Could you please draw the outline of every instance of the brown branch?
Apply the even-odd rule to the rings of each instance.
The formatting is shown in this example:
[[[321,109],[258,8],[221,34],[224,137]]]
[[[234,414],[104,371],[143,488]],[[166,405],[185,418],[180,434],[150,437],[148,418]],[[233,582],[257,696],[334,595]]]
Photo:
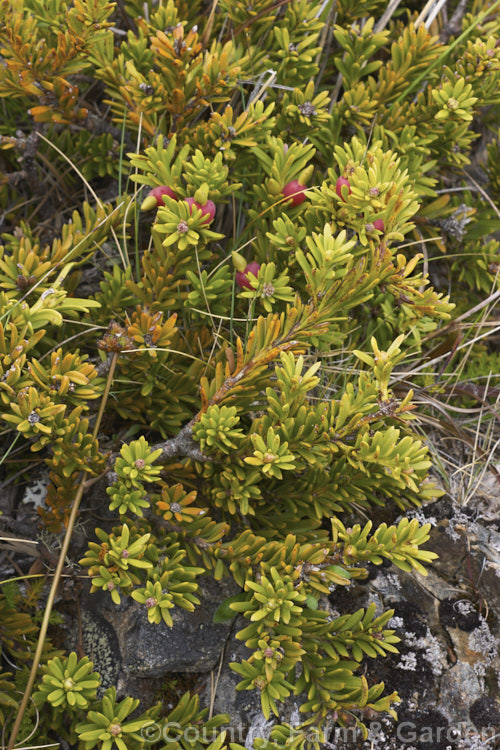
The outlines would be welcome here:
[[[308,316],[305,321],[299,316],[286,334],[279,335],[270,342],[265,350],[253,357],[234,375],[228,377],[209,401],[210,405],[217,404],[254,369],[265,366],[277,358],[280,352],[289,350],[301,345],[299,341],[295,339],[303,330],[307,330]],[[192,428],[202,412],[198,412],[180,431],[175,437],[152,446],[153,451],[158,449],[162,451],[155,463],[162,464],[168,463],[172,459],[178,457],[190,458],[195,461],[206,462],[211,459],[204,455],[192,437]],[[111,458],[112,464],[118,454],[112,454]],[[313,308],[312,315],[316,312]],[[321,325],[316,322],[316,327]],[[106,363],[101,363],[104,368]]]
[[[88,128],[94,135],[99,135],[107,133],[112,135],[112,137],[120,143],[122,138],[122,130],[108,122],[98,115],[89,112],[82,124],[84,128]],[[136,151],[136,146],[132,141],[129,134],[125,131],[123,134],[124,145],[128,151]]]
[[[184,426],[176,436],[162,443],[158,443],[152,447],[152,450],[162,449],[162,453],[156,461],[156,463],[164,464],[169,462],[172,458],[179,457],[185,457],[190,458],[196,461],[205,462],[209,460],[208,457],[203,454],[198,445],[192,438],[192,426],[196,417]]]

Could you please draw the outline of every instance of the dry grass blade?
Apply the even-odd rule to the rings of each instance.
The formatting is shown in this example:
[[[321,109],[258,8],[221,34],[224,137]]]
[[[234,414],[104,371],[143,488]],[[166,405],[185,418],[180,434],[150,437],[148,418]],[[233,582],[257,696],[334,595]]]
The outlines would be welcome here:
[[[316,58],[316,65],[320,66],[321,60],[322,62],[316,81],[316,87],[317,87],[322,78],[323,74],[328,62],[328,58],[330,54],[333,38],[333,34],[328,32],[334,25],[337,12],[337,0],[333,0],[319,40],[319,45],[320,49]]]
[[[414,25],[416,30],[423,22],[427,29],[429,28],[433,21],[446,3],[447,0],[430,0],[426,4],[424,8],[419,15]]]
[[[207,23],[201,38],[201,42],[205,48],[206,47],[210,38],[214,22],[215,14],[216,10],[219,0],[213,0],[212,5]]]
[[[216,692],[223,664],[226,645],[225,642],[220,657],[219,664],[217,674],[214,681],[214,670],[211,671],[210,676],[211,682],[210,699],[209,712],[208,717],[210,721],[211,717],[212,719]]]
[[[3,536],[0,536],[0,542],[7,542],[4,544],[0,544],[0,548],[9,550],[18,554],[23,554],[32,557],[38,556],[37,547],[38,542],[31,540],[20,538],[4,530],[3,532]]]
[[[382,16],[376,24],[374,28],[374,32],[378,32],[384,29],[387,25],[400,4],[402,0],[391,0],[388,5]]]

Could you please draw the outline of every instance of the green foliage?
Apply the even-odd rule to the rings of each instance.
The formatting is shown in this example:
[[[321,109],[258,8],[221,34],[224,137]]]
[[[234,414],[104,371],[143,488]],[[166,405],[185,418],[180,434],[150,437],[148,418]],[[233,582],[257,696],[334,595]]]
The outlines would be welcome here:
[[[135,572],[135,568],[152,568],[152,561],[143,559],[150,534],[139,535],[134,529],[131,541],[129,528],[125,523],[121,528],[121,534],[106,534],[102,529],[96,529],[96,534],[101,541],[101,546],[90,542],[88,555],[79,562],[90,567],[90,574],[94,576],[92,580],[93,591],[100,587],[104,590],[109,591],[114,602],[120,604],[119,589],[131,589],[134,583],[139,583],[139,578]]]
[[[387,626],[392,610],[375,617],[374,606],[331,618],[322,598],[367,576],[366,565],[388,561],[405,571],[424,573],[436,555],[424,549],[430,527],[404,517],[405,510],[442,494],[430,478],[431,456],[422,435],[412,387],[438,388],[443,373],[452,379],[453,358],[470,306],[481,312],[481,334],[471,324],[469,362],[463,377],[490,376],[496,361],[483,330],[493,328],[488,297],[498,285],[498,131],[500,67],[499,22],[481,1],[463,19],[463,33],[449,39],[432,34],[409,7],[401,6],[382,29],[379,22],[387,4],[372,0],[353,2],[238,0],[109,3],[105,0],[0,0],[1,67],[0,206],[5,227],[0,248],[0,414],[7,472],[15,479],[34,458],[50,470],[50,482],[39,522],[56,533],[67,524],[76,495],[106,477],[110,522],[97,528],[79,564],[88,572],[91,591],[109,592],[109,607],[129,596],[146,610],[149,622],[173,627],[175,607],[191,612],[200,604],[199,576],[232,577],[242,592],[218,606],[216,622],[241,614],[247,622],[237,635],[252,653],[231,667],[241,678],[237,690],[256,690],[267,719],[293,695],[309,734],[275,723],[269,740],[255,740],[256,750],[321,745],[326,722],[362,724],[369,712],[390,712],[399,699],[389,684],[367,684],[363,663],[396,651],[397,638]],[[97,697],[99,679],[87,658],[57,653],[47,641],[34,699],[41,712],[33,743],[63,739],[70,746],[108,750],[144,747],[141,731],[155,721],[167,734],[162,750],[187,749],[170,733],[169,722],[218,730],[216,739],[189,743],[196,750],[223,750],[225,715],[204,719],[198,696],[186,693],[166,717],[156,705],[137,717],[137,701],[111,689]],[[25,681],[39,628],[34,613],[43,582],[30,601],[6,586],[0,599],[0,644]],[[478,136],[486,138],[488,184],[479,185],[468,172]],[[0,675],[0,722],[20,703],[9,672]],[[378,523],[375,511],[382,506],[402,520]],[[171,190],[160,205],[148,192],[160,186]],[[295,180],[304,188],[299,201],[285,196]],[[472,395],[462,382],[455,391],[466,400]],[[25,722],[35,726],[31,703]],[[82,522],[90,520],[84,496]]]
[[[236,407],[219,406],[214,405],[208,407],[207,411],[201,415],[200,419],[193,427],[193,437],[200,445],[202,452],[210,452],[218,450],[229,455],[235,449],[243,436],[241,429],[233,429],[239,422]]]
[[[138,440],[127,445],[123,445],[120,452],[120,456],[116,459],[114,469],[118,480],[106,490],[111,500],[109,507],[110,511],[117,509],[121,516],[128,512],[138,516],[143,516],[143,509],[148,507],[149,503],[146,498],[146,491],[143,483],[152,483],[159,477],[160,469],[151,464],[160,456],[160,451],[150,451],[147,441],[142,435]]]
[[[239,297],[248,298],[254,301],[259,300],[266,311],[271,312],[277,300],[293,302],[293,287],[287,286],[289,278],[286,272],[276,275],[276,264],[272,262],[267,264],[263,264],[260,268],[257,276],[253,275],[250,271],[248,279],[253,289],[241,292]]]
[[[116,747],[120,750],[128,750],[129,748],[140,747],[143,742],[139,731],[154,723],[151,719],[141,718],[134,720],[126,720],[129,716],[138,706],[139,700],[128,697],[117,703],[115,687],[111,687],[105,693],[97,710],[89,710],[85,721],[77,724],[76,729],[79,738],[86,750],[90,750],[97,746],[103,750],[111,750]]]
[[[46,671],[42,678],[38,691],[34,696],[35,702],[42,704],[46,701],[54,707],[76,707],[82,709],[89,707],[89,699],[95,698],[100,682],[99,675],[91,674],[93,665],[86,656],[78,660],[76,653],[72,652],[63,660],[57,657],[49,661],[46,666]]]

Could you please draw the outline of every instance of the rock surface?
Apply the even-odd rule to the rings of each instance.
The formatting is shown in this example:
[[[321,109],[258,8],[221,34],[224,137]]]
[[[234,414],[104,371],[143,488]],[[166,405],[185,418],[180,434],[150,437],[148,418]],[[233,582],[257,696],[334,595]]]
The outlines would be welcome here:
[[[342,592],[334,592],[330,597],[331,605],[345,611],[376,602],[381,611],[393,607],[395,613],[390,624],[402,640],[398,647],[401,654],[389,654],[387,659],[368,660],[366,674],[369,684],[383,680],[388,688],[397,690],[402,700],[398,712],[398,723],[387,717],[367,723],[370,733],[367,741],[337,727],[329,738],[328,750],[487,750],[500,747],[499,659],[500,627],[500,583],[496,561],[500,549],[490,545],[497,535],[498,513],[494,520],[466,513],[449,500],[441,500],[414,513],[421,522],[432,522],[431,537],[426,547],[439,555],[426,576],[406,573],[395,568],[380,568],[369,583],[359,583]]]
[[[101,673],[103,688],[115,684],[119,694],[140,697],[145,706],[153,701],[171,675],[176,675],[177,681],[179,673],[192,673],[196,677],[207,674],[218,667],[231,627],[230,623],[213,624],[212,620],[215,610],[222,600],[235,594],[240,590],[233,581],[228,579],[217,583],[207,575],[198,579],[200,604],[192,614],[177,607],[172,612],[173,628],[162,623],[158,625],[148,623],[145,607],[130,599],[123,599],[120,605],[113,604],[109,596],[103,592],[82,594],[80,604],[81,609],[82,643],[84,651],[94,663],[94,670]],[[76,647],[75,635],[79,629],[68,626],[68,650]],[[191,686],[194,680],[188,680],[186,684]]]

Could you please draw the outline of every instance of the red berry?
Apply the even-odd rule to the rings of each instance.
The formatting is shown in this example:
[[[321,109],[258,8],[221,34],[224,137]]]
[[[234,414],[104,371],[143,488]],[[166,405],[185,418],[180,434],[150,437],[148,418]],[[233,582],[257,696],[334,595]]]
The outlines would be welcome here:
[[[157,206],[165,205],[164,204],[163,196],[168,196],[174,199],[178,198],[177,197],[173,190],[168,186],[158,186],[151,190],[147,197],[151,196],[155,198],[157,202]]]
[[[189,197],[184,199],[184,200],[192,210],[193,205],[194,206],[198,208],[200,208],[200,204],[196,202],[194,198],[192,197]]]
[[[215,217],[216,209],[214,202],[210,200],[206,201],[208,202],[202,206],[192,197],[189,197],[184,199],[188,204],[191,211],[193,206],[202,211],[202,215],[209,217],[202,223],[206,224],[210,223],[213,219]]]
[[[248,277],[248,273],[251,273],[255,276],[257,276],[260,269],[260,264],[254,261],[247,264],[243,272],[236,272],[236,283],[242,288],[246,288],[251,289],[253,288]]]
[[[381,219],[376,219],[373,223],[373,228],[381,232],[385,232],[385,225],[383,220]]]
[[[351,189],[350,185],[349,180],[343,177],[339,177],[337,180],[335,189],[338,196],[345,202],[346,199],[343,197],[342,192],[342,188],[343,186],[347,186],[349,195],[351,193]]]
[[[216,212],[216,206],[212,200],[207,200],[207,203],[200,207],[204,215],[208,215],[210,217],[203,223],[209,223],[214,219]]]
[[[294,180],[287,183],[284,187],[282,191],[284,196],[288,198],[291,197],[292,206],[296,206],[299,205],[305,201],[307,196],[305,192],[307,188],[296,180]]]

